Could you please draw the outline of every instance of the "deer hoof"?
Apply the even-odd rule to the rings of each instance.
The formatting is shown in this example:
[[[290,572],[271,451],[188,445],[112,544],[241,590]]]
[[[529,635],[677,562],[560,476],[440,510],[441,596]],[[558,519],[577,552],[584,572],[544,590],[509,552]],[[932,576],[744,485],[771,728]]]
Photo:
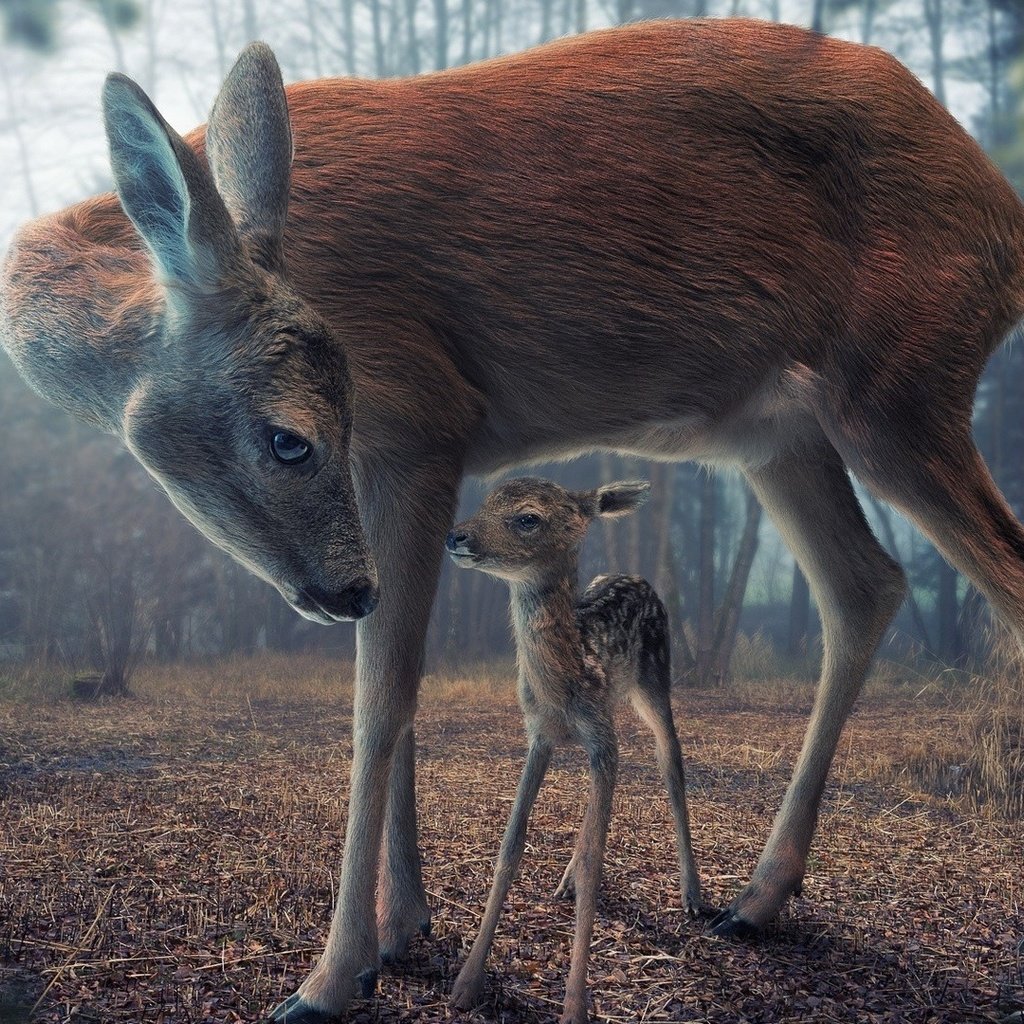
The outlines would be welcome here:
[[[713,917],[707,927],[707,934],[717,937],[747,940],[755,937],[760,933],[758,927],[746,921],[730,908],[726,908]]]
[[[299,994],[295,993],[272,1010],[267,1019],[274,1024],[330,1024],[340,1018],[320,1010],[305,1002]]]

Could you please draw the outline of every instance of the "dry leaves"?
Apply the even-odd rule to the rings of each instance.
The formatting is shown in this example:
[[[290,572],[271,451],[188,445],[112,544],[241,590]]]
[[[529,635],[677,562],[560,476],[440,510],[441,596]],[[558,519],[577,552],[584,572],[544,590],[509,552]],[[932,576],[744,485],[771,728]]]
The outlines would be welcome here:
[[[9,1003],[39,1004],[38,1021],[168,1022],[251,1021],[297,985],[326,935],[342,846],[350,752],[350,704],[304,695],[296,700],[140,700],[101,707],[0,705],[0,988]],[[622,769],[591,967],[596,1018],[608,1021],[834,1021],[867,1022],[997,1021],[1024,1009],[1024,827],[914,792],[888,769],[907,742],[945,734],[949,712],[905,701],[862,708],[844,736],[803,893],[762,941],[744,944],[710,939],[680,912],[673,835],[648,736],[624,710]],[[353,1005],[356,1021],[551,1021],[559,1010],[572,930],[572,907],[552,899],[582,814],[583,766],[576,752],[562,753],[538,802],[521,877],[512,891],[490,965],[488,1007],[473,1017],[448,1010],[445,996],[476,929],[523,752],[517,711],[494,698],[426,698],[418,718],[420,823],[435,934],[415,941],[407,962],[382,974],[377,1000]],[[804,713],[717,694],[686,694],[677,699],[677,718],[687,758],[696,849],[708,900],[723,905],[751,871],[776,809],[805,724]]]

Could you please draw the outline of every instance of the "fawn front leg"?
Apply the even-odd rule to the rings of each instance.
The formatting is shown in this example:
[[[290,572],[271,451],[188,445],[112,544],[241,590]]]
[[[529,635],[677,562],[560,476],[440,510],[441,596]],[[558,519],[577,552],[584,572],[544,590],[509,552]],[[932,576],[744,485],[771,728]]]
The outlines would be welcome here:
[[[607,833],[610,823],[618,760],[617,742],[611,723],[602,723],[584,739],[590,763],[590,791],[588,804],[573,860],[575,873],[576,921],[571,960],[561,1024],[585,1024],[590,1019],[587,1004],[587,970]]]
[[[374,905],[384,815],[395,752],[399,751],[400,783],[411,783],[412,727],[427,624],[437,579],[444,535],[449,527],[457,489],[457,474],[422,463],[419,472],[391,481],[381,469],[360,488],[360,507],[380,576],[380,605],[374,613],[358,623],[353,762],[345,848],[339,892],[324,954],[297,993],[273,1010],[272,1019],[283,1024],[322,1024],[342,1013],[353,994],[372,995],[378,968],[378,936]],[[390,864],[394,874],[383,888],[384,900],[400,896],[403,883],[415,890],[419,882],[418,866]],[[392,795],[393,823],[409,826],[413,794]],[[415,836],[403,835],[398,843],[390,839],[389,860],[415,849]],[[391,908],[384,906],[381,915],[387,921]]]
[[[468,957],[453,987],[452,1003],[462,1009],[471,1009],[479,1003],[483,987],[485,962],[491,947],[502,907],[521,860],[529,816],[550,762],[552,748],[546,741],[535,739],[531,742],[518,787],[515,801],[501,845],[486,908],[479,932]]]

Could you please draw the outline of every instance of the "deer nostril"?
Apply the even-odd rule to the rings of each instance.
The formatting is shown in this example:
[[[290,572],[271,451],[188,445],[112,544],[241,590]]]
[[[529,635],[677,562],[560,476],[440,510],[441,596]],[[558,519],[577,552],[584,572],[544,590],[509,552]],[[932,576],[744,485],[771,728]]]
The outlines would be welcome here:
[[[448,533],[446,540],[446,548],[451,551],[468,544],[471,538],[467,532],[453,530]]]
[[[345,592],[349,602],[351,616],[355,618],[362,618],[374,611],[379,604],[379,590],[369,579],[363,579],[351,585]]]
[[[320,587],[312,586],[305,589],[303,593],[330,616],[335,618],[358,619],[370,614],[379,604],[379,592],[377,586],[365,577],[360,577],[339,592],[330,592]]]

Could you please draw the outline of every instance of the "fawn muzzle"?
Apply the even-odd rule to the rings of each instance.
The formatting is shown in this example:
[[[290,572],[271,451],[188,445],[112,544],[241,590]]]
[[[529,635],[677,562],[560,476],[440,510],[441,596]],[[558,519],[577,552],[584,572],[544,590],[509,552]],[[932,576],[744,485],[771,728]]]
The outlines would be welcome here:
[[[477,560],[478,554],[474,549],[475,537],[466,530],[456,527],[447,534],[445,545],[446,551],[456,564],[465,565]]]

